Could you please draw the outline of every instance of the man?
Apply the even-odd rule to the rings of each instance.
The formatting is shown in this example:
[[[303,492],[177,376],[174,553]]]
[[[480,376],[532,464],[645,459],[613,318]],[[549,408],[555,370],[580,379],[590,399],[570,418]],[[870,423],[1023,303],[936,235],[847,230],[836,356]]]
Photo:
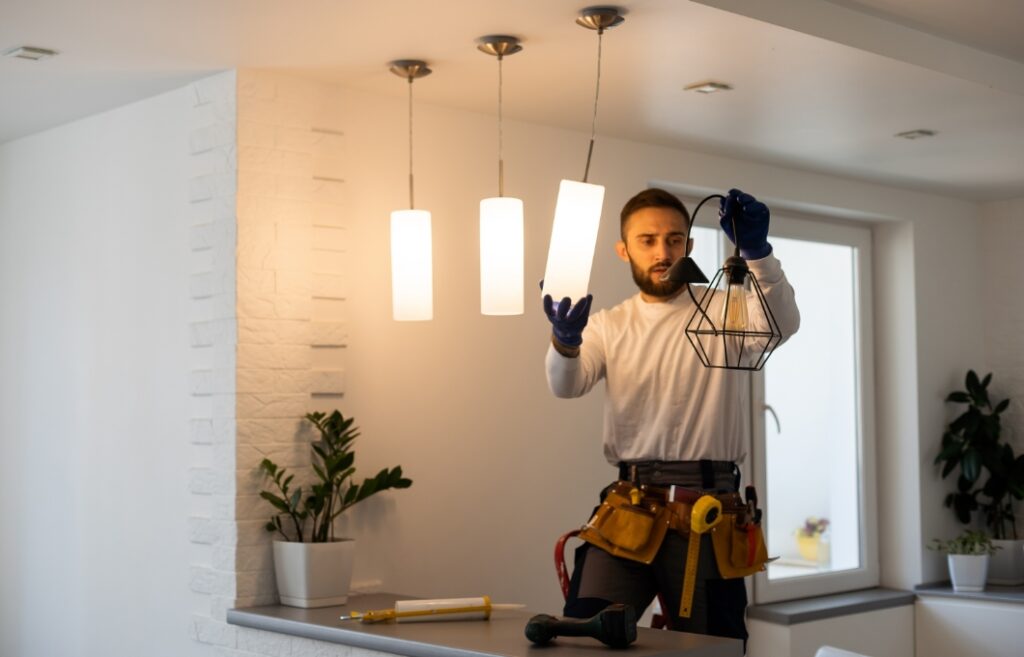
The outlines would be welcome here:
[[[628,200],[621,213],[621,240],[615,245],[619,257],[629,264],[640,293],[588,320],[591,295],[572,306],[567,298],[556,306],[548,295],[543,302],[554,333],[545,361],[549,386],[556,397],[569,398],[585,395],[602,377],[606,382],[603,447],[606,458],[619,468],[619,479],[666,489],[670,486],[721,493],[737,491],[740,479],[735,463],[744,457],[744,438],[748,429],[748,377],[744,371],[704,368],[683,331],[695,308],[684,284],[660,280],[670,266],[693,249],[686,236],[690,217],[680,200],[662,189],[647,189]],[[679,532],[669,531],[651,565],[614,556],[587,543],[579,549],[564,614],[571,617],[590,617],[612,602],[629,603],[641,612],[659,593],[671,629],[746,639],[744,615],[747,600],[743,578],[723,579],[719,574],[708,535],[703,536],[691,617],[679,616],[688,539]],[[734,224],[743,255],[756,276],[785,339],[796,332],[800,321],[792,290],[768,242],[769,208],[736,189],[720,203],[721,227],[735,244]]]

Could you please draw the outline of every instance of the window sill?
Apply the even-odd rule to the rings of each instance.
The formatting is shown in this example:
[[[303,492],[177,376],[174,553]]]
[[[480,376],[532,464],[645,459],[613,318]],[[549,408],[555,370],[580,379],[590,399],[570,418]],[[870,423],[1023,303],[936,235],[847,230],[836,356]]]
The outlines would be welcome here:
[[[953,590],[950,582],[940,582],[942,583],[923,584],[915,587],[915,593],[920,597],[941,597],[965,600],[974,600],[990,602],[1000,602],[1018,604],[1024,604],[1024,585],[1012,586],[1006,586],[987,584],[985,590],[980,592],[958,592]]]
[[[864,590],[776,603],[748,606],[747,618],[779,625],[790,625],[913,604],[915,597],[914,592],[879,588]]]

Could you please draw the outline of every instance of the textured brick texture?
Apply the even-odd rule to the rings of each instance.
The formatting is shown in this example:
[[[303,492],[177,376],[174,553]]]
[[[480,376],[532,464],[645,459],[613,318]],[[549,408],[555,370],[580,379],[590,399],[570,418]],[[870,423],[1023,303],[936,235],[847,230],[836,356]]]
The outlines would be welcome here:
[[[270,545],[273,537],[263,529],[271,508],[257,496],[267,482],[256,470],[263,457],[294,471],[308,465],[310,434],[303,417],[312,407],[313,397],[340,397],[344,392],[344,371],[338,364],[348,343],[343,318],[346,275],[343,259],[345,250],[344,199],[344,137],[337,125],[319,126],[320,107],[326,102],[322,86],[264,72],[241,71],[238,78],[237,293],[236,443],[235,465],[237,545],[235,554],[237,597],[252,605],[276,601]],[[240,633],[237,649],[256,654],[289,654],[293,640],[258,632]],[[323,365],[326,349],[331,352],[330,366]],[[320,297],[326,297],[328,317],[325,313]]]
[[[315,83],[258,71],[242,71],[196,82],[193,128],[188,142],[194,169],[188,188],[190,202],[190,342],[194,356],[189,380],[192,411],[188,439],[196,454],[187,477],[194,502],[188,537],[195,546],[188,587],[207,603],[206,612],[193,615],[190,635],[224,655],[352,655],[350,648],[226,625],[224,618],[231,607],[276,603],[270,534],[263,529],[272,509],[258,495],[267,483],[257,469],[264,457],[295,471],[310,465],[310,433],[303,418],[310,409],[339,406],[345,387],[344,354],[349,344],[344,304],[347,293],[345,191],[345,136],[336,114],[323,109],[337,98]]]
[[[191,636],[198,642],[233,649],[237,641],[237,628],[225,624],[222,601],[235,599],[235,570],[233,554],[237,540],[233,500],[235,496],[234,462],[235,418],[234,413],[237,321],[235,315],[235,204],[237,163],[235,137],[235,74],[228,73],[201,80],[193,85],[194,97],[189,145],[191,156],[189,236],[190,281],[191,413],[188,438],[193,450],[192,466],[187,473],[192,502],[187,535],[193,545],[188,586],[200,602],[191,620]]]

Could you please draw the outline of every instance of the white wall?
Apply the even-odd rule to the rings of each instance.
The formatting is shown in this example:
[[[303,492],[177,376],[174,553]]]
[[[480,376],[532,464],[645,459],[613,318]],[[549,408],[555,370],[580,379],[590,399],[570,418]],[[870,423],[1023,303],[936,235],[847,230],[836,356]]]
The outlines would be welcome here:
[[[985,372],[994,372],[991,390],[993,401],[1009,397],[1013,400],[1003,417],[1008,439],[1015,443],[1018,452],[1024,451],[1024,347],[1024,268],[1020,267],[1021,250],[1024,246],[1024,198],[983,205],[981,228],[982,276],[980,288],[985,305],[983,319],[975,324],[976,331],[983,328],[985,337]],[[1017,529],[1024,533],[1024,525]]]
[[[1017,454],[1024,453],[1024,300],[1024,270],[1020,266],[1020,252],[1024,242],[1024,198],[986,204],[982,207],[981,233],[981,295],[984,301],[983,321],[985,340],[985,364],[983,370],[994,373],[990,391],[993,402],[1006,398],[1013,400],[1003,416],[1004,438],[1012,444]],[[1024,539],[1024,503],[1017,502],[1017,532]]]
[[[0,654],[24,656],[198,654],[188,637],[190,606],[187,529],[188,326],[185,320],[189,296],[186,217],[189,89],[183,89],[0,146],[0,509]]]

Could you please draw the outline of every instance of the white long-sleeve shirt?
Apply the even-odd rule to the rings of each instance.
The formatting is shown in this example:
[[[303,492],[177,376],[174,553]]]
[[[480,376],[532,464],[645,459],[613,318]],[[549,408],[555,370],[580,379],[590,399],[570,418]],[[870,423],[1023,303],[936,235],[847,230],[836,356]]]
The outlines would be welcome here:
[[[695,308],[689,294],[684,292],[668,302],[647,303],[638,294],[612,308],[594,313],[585,329],[578,357],[568,359],[549,346],[545,364],[549,386],[556,397],[573,398],[587,394],[602,377],[606,382],[603,447],[608,462],[655,460],[670,461],[706,459],[736,461],[745,456],[744,437],[749,430],[749,376],[748,372],[704,367],[683,331]],[[782,333],[783,341],[796,332],[800,319],[793,292],[777,258],[772,255],[748,263],[758,281]],[[706,288],[694,288],[698,301]]]

